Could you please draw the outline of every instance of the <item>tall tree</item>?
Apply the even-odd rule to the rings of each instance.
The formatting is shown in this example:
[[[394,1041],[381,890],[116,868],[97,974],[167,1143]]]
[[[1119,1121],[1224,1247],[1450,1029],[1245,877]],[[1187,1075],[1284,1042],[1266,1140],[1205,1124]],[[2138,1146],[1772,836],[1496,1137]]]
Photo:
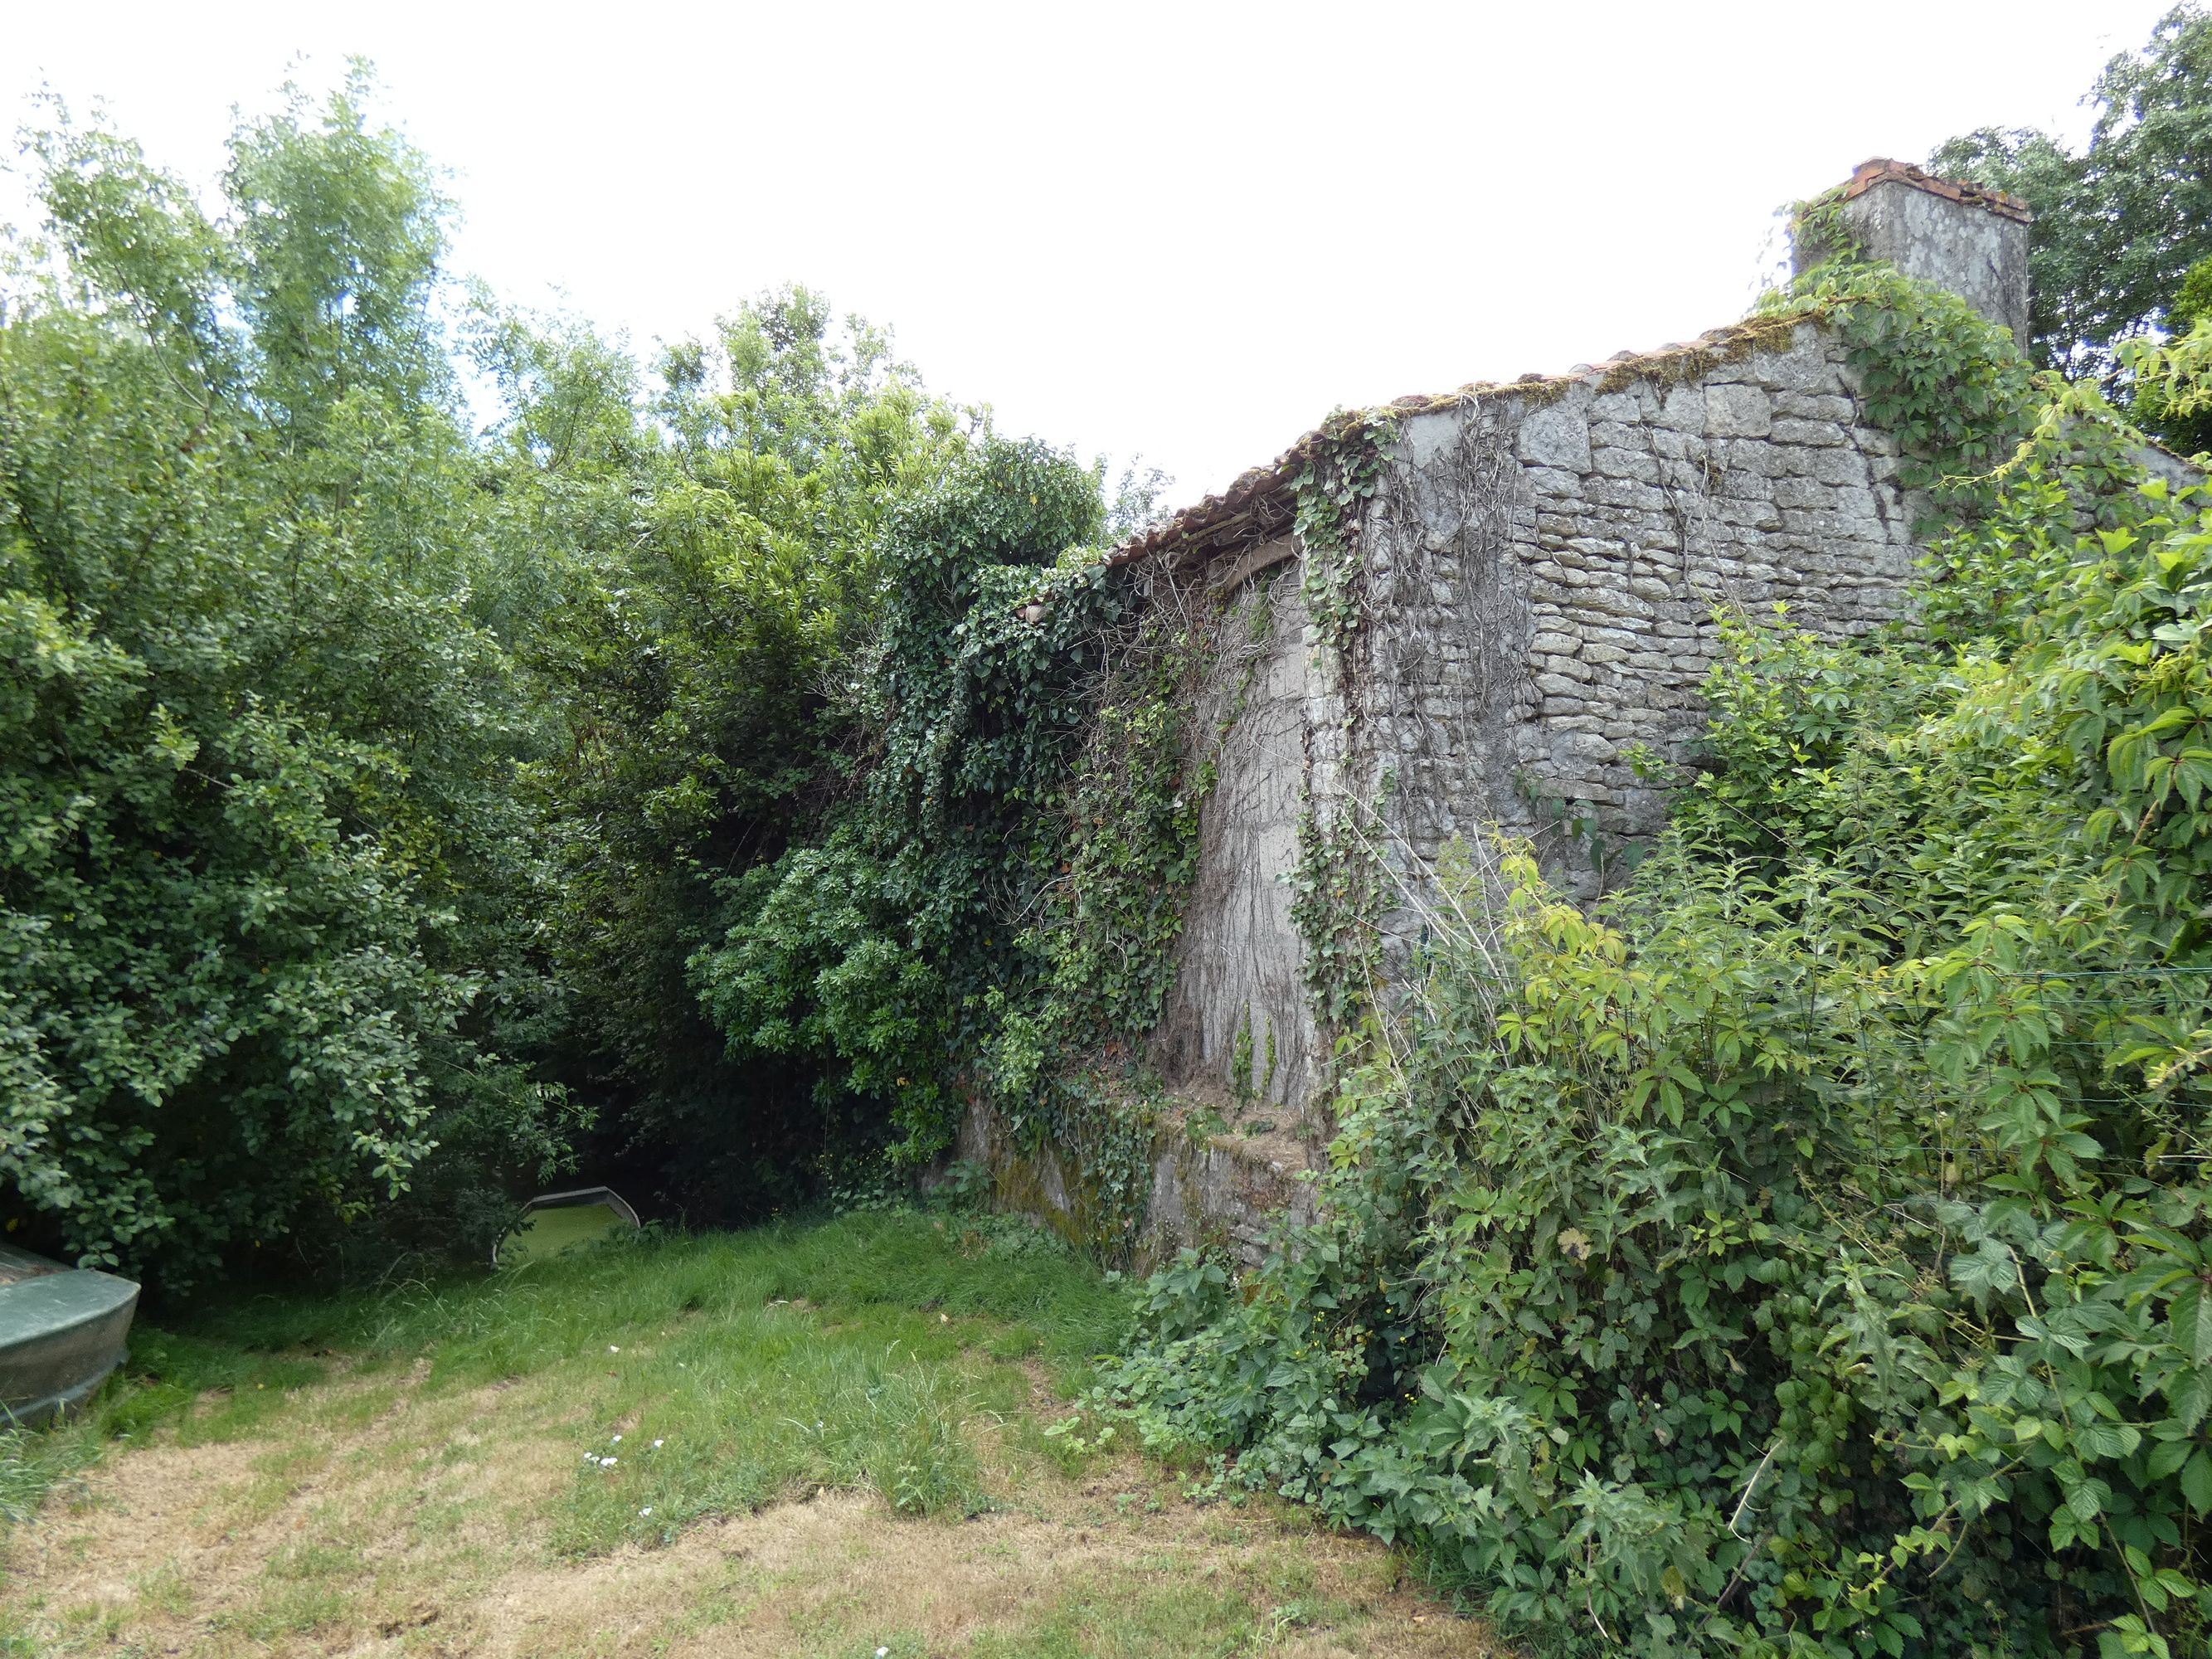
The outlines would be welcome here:
[[[187,1277],[296,1236],[330,1244],[401,1192],[439,1142],[509,1161],[558,1158],[563,1097],[501,1054],[504,1030],[532,1018],[548,991],[521,935],[536,844],[512,784],[532,732],[507,650],[475,611],[487,546],[476,532],[468,448],[434,321],[445,208],[422,158],[367,114],[369,82],[360,70],[319,107],[301,95],[232,137],[228,213],[215,220],[127,141],[59,121],[32,143],[46,214],[43,235],[13,240],[0,346],[0,1188],[36,1239],[77,1257]]]
[[[1929,165],[1940,173],[1979,180],[2022,196],[2033,207],[2031,354],[2039,363],[2076,375],[2114,376],[2119,342],[2167,326],[2175,299],[2191,267],[2212,256],[2212,21],[2196,3],[2183,3],[2159,21],[2144,48],[2112,58],[2085,96],[2098,112],[2087,144],[2079,154],[2039,131],[1983,129],[1953,138],[1935,150]]]

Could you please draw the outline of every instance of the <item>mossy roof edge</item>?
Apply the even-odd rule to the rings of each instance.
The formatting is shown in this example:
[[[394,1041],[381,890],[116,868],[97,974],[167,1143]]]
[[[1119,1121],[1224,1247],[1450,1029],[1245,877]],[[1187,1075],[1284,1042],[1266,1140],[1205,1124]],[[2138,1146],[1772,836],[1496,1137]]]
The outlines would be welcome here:
[[[1820,307],[1807,307],[1750,319],[1646,352],[1621,351],[1601,364],[1579,364],[1562,374],[1528,373],[1510,382],[1474,381],[1445,392],[1401,397],[1386,404],[1340,413],[1301,436],[1272,463],[1243,471],[1225,490],[1206,497],[1113,549],[1104,562],[1114,566],[1186,550],[1216,550],[1238,546],[1281,530],[1295,515],[1294,485],[1317,451],[1408,417],[1473,406],[1486,399],[1510,398],[1539,406],[1564,396],[1577,385],[1589,385],[1602,394],[1647,380],[1676,383],[1759,351],[1786,349],[1799,324],[1820,319]]]

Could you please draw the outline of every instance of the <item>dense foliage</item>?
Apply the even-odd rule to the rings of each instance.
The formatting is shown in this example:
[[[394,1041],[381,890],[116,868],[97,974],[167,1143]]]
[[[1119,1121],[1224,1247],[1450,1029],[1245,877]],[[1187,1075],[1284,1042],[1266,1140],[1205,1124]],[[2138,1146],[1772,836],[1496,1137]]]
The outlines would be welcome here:
[[[1144,605],[1130,574],[1088,546],[1105,526],[1096,476],[1043,446],[987,438],[890,515],[880,544],[887,589],[860,710],[871,742],[856,788],[830,814],[828,833],[726,883],[732,921],[726,938],[692,958],[694,981],[736,1053],[805,1063],[825,1127],[847,1123],[848,1151],[873,1127],[893,1165],[910,1168],[947,1150],[967,1098],[994,1097],[1016,1133],[1077,1153],[1124,1226],[1136,1221],[1142,1179],[1124,1119],[1082,1075],[1085,1061],[1121,1046],[1104,1082],[1120,1081],[1164,1001],[1182,889],[1194,871],[1197,807],[1206,785],[1183,731],[1206,628],[1185,617],[1165,584]]]
[[[523,649],[539,699],[560,717],[563,740],[526,770],[526,789],[547,818],[552,892],[544,919],[547,945],[572,1008],[556,1054],[561,1071],[609,1107],[599,1146],[667,1198],[704,1218],[742,1215],[804,1192],[793,1176],[822,1146],[809,1070],[757,1045],[736,1056],[690,980],[690,957],[730,927],[728,883],[823,835],[828,815],[852,791],[864,750],[862,653],[878,626],[884,586],[878,542],[895,503],[930,487],[971,442],[971,421],[927,396],[878,333],[857,321],[838,327],[818,295],[793,289],[740,308],[708,343],[688,343],[665,354],[651,408],[638,407],[635,370],[589,336],[532,330],[510,319],[483,343],[517,411],[499,435],[500,515],[558,574],[561,602],[532,626]]]
[[[1817,1654],[2203,1652],[2211,1598],[2200,1531],[2212,1504],[2206,1142],[2212,967],[2205,930],[2212,806],[2212,501],[2142,479],[2124,427],[2094,391],[2028,380],[2002,331],[1891,275],[1844,269],[1786,302],[1826,312],[1948,508],[1919,616],[1873,643],[1827,645],[1777,620],[1738,618],[1711,685],[1711,757],[1684,789],[1667,841],[1599,917],[1559,899],[1522,850],[1466,869],[1465,925],[1445,918],[1416,1003],[1379,1027],[1340,1097],[1324,1212],[1235,1297],[1222,1271],[1189,1255],[1152,1282],[1147,1337],[1091,1406],[1163,1445],[1214,1453],[1224,1477],[1271,1487],[1425,1552],[1516,1629],[1561,1650]],[[2199,340],[2140,370],[2200,382],[2212,350]]]
[[[90,1261],[167,1260],[180,1277],[306,1225],[341,1226],[396,1193],[434,1141],[471,1146],[518,1168],[558,1158],[567,1103],[509,1055],[548,994],[508,921],[535,878],[510,773],[528,732],[510,660],[480,601],[484,549],[471,531],[466,439],[427,311],[443,204],[419,155],[365,123],[354,85],[319,116],[298,103],[236,136],[220,223],[123,142],[64,125],[40,140],[48,236],[18,247],[0,339],[0,1176],[44,1237]]]
[[[910,1166],[942,1150],[967,1092],[1003,1077],[1025,1103],[1082,1040],[1139,1029],[1158,1003],[1195,817],[1177,708],[1191,634],[1139,619],[1132,579],[1084,550],[1146,512],[1152,483],[1131,479],[1109,509],[1099,471],[929,396],[882,333],[799,288],[761,297],[643,368],[580,324],[510,313],[445,275],[446,204],[425,159],[371,118],[360,73],[323,107],[294,93],[276,117],[239,129],[216,212],[120,139],[58,119],[28,145],[47,222],[10,240],[0,340],[0,626],[6,636],[0,803],[0,1190],[21,1239],[177,1284],[279,1244],[308,1262],[478,1250],[512,1214],[514,1194],[583,1158],[665,1212],[736,1220],[805,1199],[824,1176],[886,1153]]]
[[[1142,1211],[1158,1121],[1141,1049],[1166,996],[1218,717],[1243,696],[1218,601],[1187,570],[1105,557],[1144,492],[1108,507],[1097,470],[931,398],[878,332],[798,288],[760,298],[645,369],[586,329],[459,296],[443,276],[445,205],[423,158],[365,115],[363,82],[240,129],[216,215],[119,140],[62,123],[33,143],[48,224],[10,245],[0,366],[0,1195],[31,1243],[185,1283],[286,1242],[308,1261],[482,1245],[519,1189],[585,1156],[699,1218],[756,1216],[870,1164],[907,1173],[945,1152],[970,1102],[1063,1163],[1088,1237],[1126,1244]],[[1912,617],[1868,642],[1825,645],[1776,618],[1730,617],[1709,744],[1663,843],[1598,915],[1564,903],[1523,848],[1474,851],[1407,1004],[1377,1006],[1373,911],[1383,878],[1356,816],[1304,823],[1294,896],[1318,1016],[1346,1040],[1324,1214],[1245,1284],[1192,1255],[1152,1281],[1146,1337],[1091,1403],[1097,1414],[1419,1549],[1534,1640],[1650,1654],[2204,1653],[2212,1611],[2200,1529],[2212,1509],[2212,1246],[2203,1119],[2212,1049],[2212,500],[2146,481],[2131,418],[2177,438],[2212,426],[2212,235],[2195,197],[2212,26],[2185,8],[2099,84],[2106,115],[2082,158],[2023,136],[1978,135],[1943,155],[2038,203],[2039,347],[2046,376],[1959,301],[1847,262],[1774,300],[1768,323],[1817,315],[1846,343],[1867,416],[1894,433],[1942,526]],[[1359,528],[1392,434],[1357,416],[1324,429],[1297,482],[1314,642],[1341,657],[1368,618]]]

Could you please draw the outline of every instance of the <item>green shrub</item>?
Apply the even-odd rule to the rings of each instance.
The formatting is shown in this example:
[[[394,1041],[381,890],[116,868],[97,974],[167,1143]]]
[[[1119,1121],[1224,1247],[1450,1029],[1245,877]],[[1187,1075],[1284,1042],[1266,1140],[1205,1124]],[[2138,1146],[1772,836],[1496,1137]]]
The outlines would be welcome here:
[[[1711,684],[1711,762],[1681,791],[1665,842],[1597,916],[1557,897],[1525,849],[1462,895],[1468,929],[1443,928],[1413,1004],[1373,1030],[1343,1089],[1320,1223],[1297,1232],[1239,1294],[1188,1258],[1152,1282],[1147,1334],[1088,1404],[1161,1445],[1233,1455],[1235,1475],[1417,1548],[1514,1628],[1566,1651],[1844,1655],[2205,1652],[2212,1595],[2203,1530],[2212,1509],[2212,497],[2146,483],[2127,458],[2130,435],[2093,392],[2042,382],[2043,412],[1992,396],[1981,438],[1939,414],[1908,423],[1949,513],[1917,616],[1879,639],[1843,645],[1740,617]],[[2008,355],[1952,373],[1942,355],[1984,349],[1946,301],[1933,349],[1895,277],[1847,272],[1812,294],[1861,352],[1899,346],[1923,397],[2013,382]],[[2185,382],[2205,364],[2186,350],[2163,369]],[[1862,307],[1880,297],[1903,313],[1875,328]]]
[[[33,139],[46,234],[11,241],[0,356],[0,1190],[33,1242],[85,1261],[185,1279],[302,1231],[345,1234],[403,1189],[447,1127],[469,1121],[480,1164],[447,1163],[455,1187],[496,1191],[504,1169],[562,1147],[568,1104],[514,1061],[505,1041],[547,994],[514,918],[534,878],[526,818],[511,786],[530,724],[503,645],[474,604],[489,560],[470,526],[465,434],[431,310],[445,213],[427,163],[395,135],[368,125],[356,79],[318,112],[298,100],[234,137],[222,222],[121,140],[64,125]]]

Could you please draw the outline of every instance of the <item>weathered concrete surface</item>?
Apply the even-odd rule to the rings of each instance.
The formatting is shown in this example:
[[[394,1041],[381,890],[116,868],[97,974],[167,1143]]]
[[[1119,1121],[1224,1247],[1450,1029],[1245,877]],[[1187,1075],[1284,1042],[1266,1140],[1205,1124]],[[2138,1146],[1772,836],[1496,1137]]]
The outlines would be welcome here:
[[[1200,866],[1185,908],[1175,984],[1152,1048],[1170,1087],[1302,1109],[1310,1092],[1316,1028],[1303,978],[1304,954],[1291,921],[1290,878],[1298,861],[1297,825],[1306,783],[1310,682],[1305,614],[1294,544],[1279,541],[1240,562],[1246,579],[1224,585],[1218,659],[1191,726],[1200,743],[1212,743],[1218,777],[1200,817]]]
[[[1316,1215],[1313,1187],[1300,1176],[1309,1165],[1307,1148],[1297,1138],[1283,1133],[1190,1133],[1185,1115],[1171,1112],[1152,1135],[1147,1212],[1132,1265],[1141,1272],[1170,1258],[1184,1245],[1224,1248],[1248,1267],[1264,1259],[1272,1231],[1282,1222],[1309,1223]],[[1097,1244],[1106,1228],[1083,1175],[1059,1149],[1018,1147],[990,1111],[977,1104],[963,1119],[955,1154],[989,1172],[999,1203],[1041,1218],[1073,1242],[1087,1246]]]

